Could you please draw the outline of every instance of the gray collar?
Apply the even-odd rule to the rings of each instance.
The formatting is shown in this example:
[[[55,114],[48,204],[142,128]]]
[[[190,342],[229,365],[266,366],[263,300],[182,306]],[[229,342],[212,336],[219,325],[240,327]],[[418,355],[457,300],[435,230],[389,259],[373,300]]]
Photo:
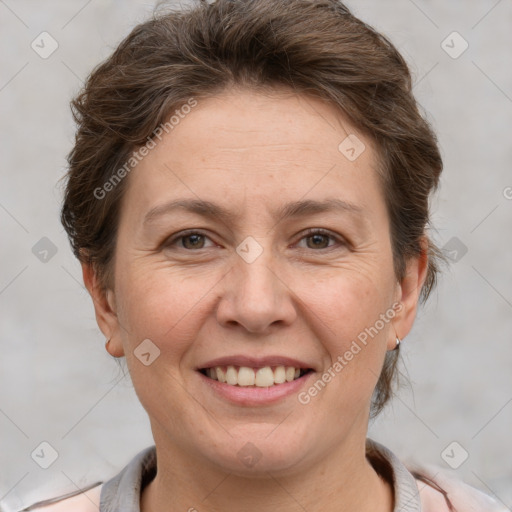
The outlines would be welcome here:
[[[100,500],[100,512],[140,512],[140,497],[142,488],[152,480],[156,473],[156,446],[151,446],[138,453],[121,472],[102,485]],[[395,501],[394,512],[421,512],[421,504],[416,480],[399,459],[388,448],[368,438],[366,444],[368,459],[380,473],[383,469],[392,477],[394,487]]]

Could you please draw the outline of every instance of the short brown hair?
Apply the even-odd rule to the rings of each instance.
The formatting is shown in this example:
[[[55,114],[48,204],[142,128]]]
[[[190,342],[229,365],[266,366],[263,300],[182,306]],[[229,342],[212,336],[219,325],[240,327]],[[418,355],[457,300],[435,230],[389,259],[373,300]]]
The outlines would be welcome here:
[[[261,90],[284,85],[297,93],[312,94],[341,110],[354,126],[374,141],[378,151],[381,178],[390,221],[395,273],[399,281],[404,275],[407,259],[422,253],[422,240],[427,240],[428,272],[420,297],[425,301],[436,282],[440,252],[425,234],[429,219],[429,195],[437,187],[442,164],[434,133],[420,113],[412,91],[411,76],[406,62],[388,39],[351,14],[348,8],[337,0],[217,0],[213,3],[197,0],[194,5],[160,14],[134,28],[109,58],[91,73],[82,91],[71,103],[77,127],[75,144],[68,157],[69,168],[61,217],[75,255],[82,261],[93,265],[104,289],[113,284],[113,261],[120,208],[127,180],[122,181],[100,200],[94,192],[111,178],[130,157],[131,152],[153,138],[156,130],[174,110],[192,98],[213,96],[233,85]],[[399,351],[388,352],[372,401],[372,417],[381,410],[392,394]]]

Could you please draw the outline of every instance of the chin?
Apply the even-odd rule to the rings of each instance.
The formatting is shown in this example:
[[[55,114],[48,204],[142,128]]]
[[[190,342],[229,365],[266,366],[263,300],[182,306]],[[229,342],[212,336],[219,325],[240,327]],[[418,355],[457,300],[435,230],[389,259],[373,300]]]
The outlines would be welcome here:
[[[208,452],[203,454],[215,465],[220,466],[222,470],[234,474],[253,478],[259,476],[268,478],[268,473],[287,472],[292,468],[295,472],[299,469],[300,463],[305,457],[307,440],[301,436],[297,436],[296,428],[291,432],[287,432],[285,426],[266,425],[260,424],[248,430],[245,424],[243,429],[244,433],[236,433],[233,437],[229,436],[221,442],[208,444]],[[278,432],[279,427],[284,430]]]

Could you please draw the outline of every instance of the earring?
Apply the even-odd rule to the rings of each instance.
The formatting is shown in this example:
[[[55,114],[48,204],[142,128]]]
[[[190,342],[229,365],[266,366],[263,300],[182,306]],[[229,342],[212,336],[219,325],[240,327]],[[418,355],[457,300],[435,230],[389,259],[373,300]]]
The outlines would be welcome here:
[[[398,350],[400,345],[401,341],[397,335],[396,337],[396,345],[394,349],[392,350]]]
[[[107,348],[109,343],[110,343],[111,339],[110,337],[105,343],[105,348]]]

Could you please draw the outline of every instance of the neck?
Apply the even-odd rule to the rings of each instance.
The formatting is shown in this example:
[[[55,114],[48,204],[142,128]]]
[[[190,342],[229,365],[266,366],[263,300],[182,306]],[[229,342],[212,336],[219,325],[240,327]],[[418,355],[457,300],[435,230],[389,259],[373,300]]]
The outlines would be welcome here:
[[[257,478],[241,477],[211,466],[192,457],[173,446],[167,446],[157,442],[157,474],[152,482],[142,491],[140,512],[182,511],[197,512],[218,512],[228,510],[243,510],[247,512],[258,512],[278,509],[282,512],[291,512],[299,509],[308,510],[378,512],[393,512],[394,500],[391,484],[377,473],[365,456],[365,437],[356,445],[347,443],[301,471],[285,474],[268,472]]]

